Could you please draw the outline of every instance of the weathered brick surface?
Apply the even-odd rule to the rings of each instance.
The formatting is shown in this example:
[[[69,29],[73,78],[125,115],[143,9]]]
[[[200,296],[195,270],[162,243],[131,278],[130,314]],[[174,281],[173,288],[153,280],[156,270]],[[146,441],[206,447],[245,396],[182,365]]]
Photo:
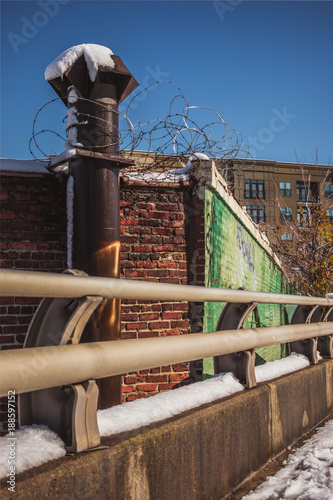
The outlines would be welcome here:
[[[182,189],[133,186],[127,187],[123,185],[121,191],[121,277],[129,279],[141,279],[146,281],[181,284],[188,284],[188,257],[187,230],[186,191]],[[141,338],[185,334],[190,331],[189,308],[187,303],[150,301],[124,301],[122,303],[122,338]],[[179,373],[179,365],[152,369],[143,372],[126,375],[123,381],[123,399],[128,401],[138,398],[147,397],[161,391],[170,390],[190,381],[189,364],[183,363]]]
[[[186,238],[189,220],[186,188],[142,186],[128,186],[121,184],[121,277],[128,279],[142,279],[146,281],[184,284],[188,284],[189,248]],[[1,268],[61,272],[67,267],[66,242],[66,184],[58,182],[51,174],[42,176],[6,174],[2,176],[1,207],[1,228],[2,238],[0,250]],[[157,301],[124,301],[122,303],[122,339],[141,338],[185,334],[190,331],[189,308],[187,303],[177,302],[162,303]],[[190,377],[188,364],[156,368],[124,377],[123,388],[123,400],[131,400],[144,397],[188,383]],[[0,310],[1,318],[0,337],[2,349],[21,348],[33,315],[39,303],[39,299],[22,297],[18,298],[0,298]],[[2,408],[7,405],[4,400]]]
[[[0,264],[2,268],[51,272],[62,272],[66,267],[67,254],[66,245],[66,187],[51,176],[46,175],[42,176],[2,175],[1,182],[2,199],[1,204],[1,243]],[[1,323],[0,328],[2,349],[22,347],[28,327],[40,299],[20,297],[22,298],[0,298],[1,314]]]

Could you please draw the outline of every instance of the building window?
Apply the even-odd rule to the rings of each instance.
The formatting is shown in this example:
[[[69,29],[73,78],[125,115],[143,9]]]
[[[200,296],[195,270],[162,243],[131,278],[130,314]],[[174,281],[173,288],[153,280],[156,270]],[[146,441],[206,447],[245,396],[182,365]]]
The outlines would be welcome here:
[[[280,209],[280,220],[283,221],[292,221],[292,208],[287,207],[283,207],[281,208]]]
[[[307,211],[303,208],[298,208],[297,211],[297,222],[298,226],[303,227],[305,227],[307,224],[307,219],[308,219],[307,215]]]
[[[318,183],[316,182],[310,182],[309,184],[305,184],[301,181],[297,181],[296,184],[296,190],[297,202],[317,202],[318,196]]]
[[[247,214],[252,218],[253,222],[257,223],[264,222],[265,220],[265,207],[263,206],[249,205],[246,208]]]
[[[292,234],[288,233],[282,233],[281,236],[281,240],[292,240],[293,238],[292,239]]]
[[[279,182],[279,191],[281,196],[291,196],[291,183],[289,182]]]
[[[325,198],[333,198],[333,184],[325,184]]]
[[[327,208],[326,213],[329,219],[329,222],[333,224],[333,209],[328,209]]]
[[[262,180],[253,179],[251,180],[245,180],[245,184],[244,197],[246,198],[255,199],[260,198],[258,199],[263,199],[265,198],[264,187],[264,181]]]

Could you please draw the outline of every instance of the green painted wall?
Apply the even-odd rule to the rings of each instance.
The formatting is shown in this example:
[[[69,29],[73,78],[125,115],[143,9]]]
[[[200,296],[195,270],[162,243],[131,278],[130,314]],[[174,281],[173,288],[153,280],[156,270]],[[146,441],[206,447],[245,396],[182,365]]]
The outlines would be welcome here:
[[[205,253],[205,286],[237,289],[243,287],[249,290],[278,293],[286,292],[286,286],[280,269],[272,260],[265,250],[257,241],[246,227],[230,208],[214,188],[206,185],[205,194],[205,234],[206,238]],[[256,311],[250,316],[245,326],[247,328],[259,326],[271,326],[283,324],[288,317],[279,305],[259,304]],[[225,304],[217,303],[205,303],[204,310],[204,332],[215,331],[220,314]],[[284,354],[284,347],[279,345],[257,349],[257,364],[281,358]],[[205,378],[213,374],[213,358],[204,359],[203,373]]]

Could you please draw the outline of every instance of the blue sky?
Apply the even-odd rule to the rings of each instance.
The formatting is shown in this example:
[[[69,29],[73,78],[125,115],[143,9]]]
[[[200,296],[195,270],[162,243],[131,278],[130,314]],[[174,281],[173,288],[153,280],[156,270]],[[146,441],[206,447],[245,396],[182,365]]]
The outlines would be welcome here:
[[[236,129],[251,146],[251,152],[255,158],[292,162],[296,160],[295,149],[300,162],[313,163],[317,149],[319,162],[326,164],[333,155],[333,117],[332,76],[333,32],[332,28],[333,2],[329,1],[237,1],[113,1],[44,0],[40,1],[1,1],[1,156],[11,158],[31,158],[28,146],[36,111],[47,102],[57,97],[44,78],[44,71],[47,65],[67,48],[82,43],[95,43],[107,46],[122,59],[140,84],[144,87],[159,79],[170,80],[180,86],[190,105],[206,106],[220,113],[227,123]],[[166,115],[172,92],[165,87],[151,89],[138,104],[131,118],[145,120]],[[44,109],[37,124],[38,130],[51,129],[64,135],[65,105],[57,101]],[[64,149],[63,142],[50,134],[39,136],[42,149],[48,154],[59,153]],[[203,112],[200,120],[206,120]]]

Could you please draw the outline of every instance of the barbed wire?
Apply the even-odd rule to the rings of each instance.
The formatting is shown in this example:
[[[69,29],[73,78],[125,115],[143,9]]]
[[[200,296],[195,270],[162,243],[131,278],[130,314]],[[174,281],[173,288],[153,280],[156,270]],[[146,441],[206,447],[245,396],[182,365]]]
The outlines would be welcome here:
[[[112,120],[111,130],[109,120],[78,110],[75,105],[75,100],[68,109],[74,110],[61,121],[66,122],[67,139],[52,129],[44,129],[36,132],[39,114],[49,105],[63,98],[60,97],[52,100],[43,105],[38,111],[33,121],[32,136],[29,142],[29,150],[33,157],[38,159],[32,149],[36,149],[47,159],[51,155],[44,152],[37,139],[43,134],[52,133],[65,142],[66,149],[79,147],[83,149],[103,151],[110,147],[118,149],[121,156],[134,161],[134,166],[126,169],[129,173],[134,171],[139,175],[154,171],[166,174],[174,169],[184,168],[189,158],[195,153],[202,153],[210,159],[218,160],[220,169],[228,169],[229,162],[241,154],[247,159],[252,157],[249,152],[248,146],[243,142],[242,137],[234,128],[227,124],[221,115],[214,110],[204,106],[190,105],[179,86],[170,81],[162,80],[152,84],[134,95],[130,100],[124,112],[112,109],[108,104],[94,101],[78,96],[80,103],[85,102],[107,108],[109,112],[114,113],[118,115],[116,120]],[[166,116],[158,117],[142,122],[138,119],[133,123],[130,117],[131,110],[137,107],[136,100],[140,100],[141,95],[156,86],[167,85],[176,91],[169,104]],[[88,139],[82,144],[77,143],[77,128],[89,123]],[[201,125],[203,115],[211,115],[208,121]],[[240,164],[237,169],[244,169],[245,165]],[[93,123],[97,128],[92,128]]]

